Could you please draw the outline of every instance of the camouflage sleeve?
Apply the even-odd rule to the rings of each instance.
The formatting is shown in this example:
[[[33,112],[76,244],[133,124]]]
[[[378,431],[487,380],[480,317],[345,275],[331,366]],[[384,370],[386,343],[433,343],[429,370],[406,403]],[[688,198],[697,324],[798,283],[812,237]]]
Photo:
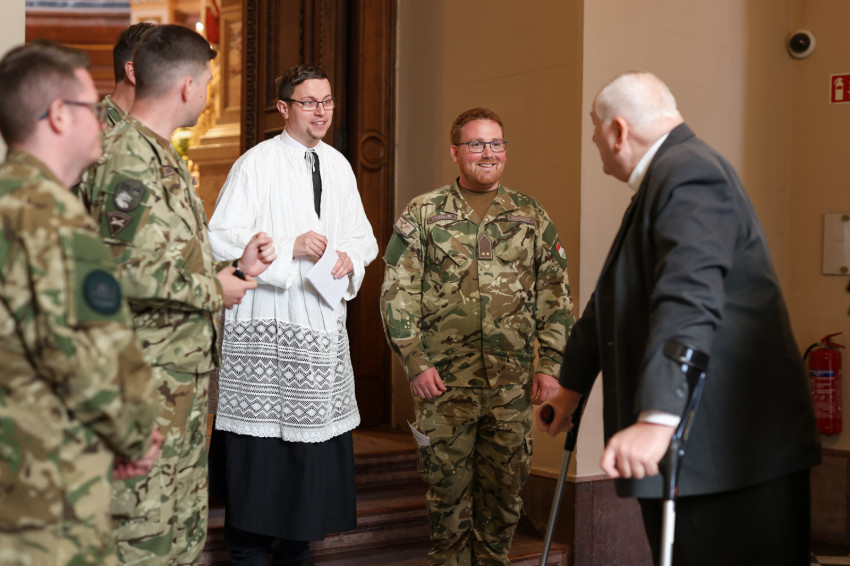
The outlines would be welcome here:
[[[566,253],[560,242],[556,228],[544,211],[540,222],[544,228],[537,243],[536,316],[537,336],[540,348],[538,352],[539,360],[537,371],[557,378],[560,374],[560,369],[567,337],[575,321],[568,279]]]
[[[99,227],[103,241],[107,243],[119,265],[122,289],[133,308],[165,308],[190,311],[218,311],[223,305],[221,285],[214,273],[210,274],[206,267],[202,242],[192,231],[192,226],[199,221],[197,214],[204,214],[180,202],[180,192],[187,190],[180,185],[180,176],[174,173],[166,181],[157,177],[158,165],[148,165],[141,153],[117,153],[99,166],[90,183],[97,186],[97,198],[90,211]]]
[[[150,433],[156,413],[151,401],[156,396],[150,368],[144,363],[128,320],[128,312],[114,274],[115,264],[96,234],[89,228],[70,225],[53,226],[42,220],[32,219],[29,224],[41,229],[20,231],[18,237],[0,244],[0,263],[3,267],[4,306],[13,318],[26,355],[38,376],[48,382],[50,388],[76,419],[89,427],[118,455],[133,460],[141,458],[150,447]],[[44,214],[43,209],[32,205],[30,217]]]
[[[421,240],[421,231],[411,211],[410,205],[394,225],[394,232],[387,246],[384,259],[386,265],[380,305],[385,334],[391,348],[398,357],[409,380],[433,366],[428,360],[421,338],[421,308],[423,264],[423,248]]]

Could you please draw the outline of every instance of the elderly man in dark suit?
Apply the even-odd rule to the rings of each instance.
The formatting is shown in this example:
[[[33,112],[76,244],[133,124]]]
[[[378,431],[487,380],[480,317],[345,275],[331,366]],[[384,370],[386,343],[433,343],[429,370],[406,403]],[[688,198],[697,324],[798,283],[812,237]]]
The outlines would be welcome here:
[[[761,227],[737,174],[723,157],[696,137],[680,116],[674,98],[662,80],[648,73],[628,73],[615,78],[597,94],[593,106],[594,142],[598,147],[605,172],[629,184],[635,192],[588,305],[567,343],[558,393],[551,401],[556,418],[539,428],[552,434],[565,430],[581,394],[589,391],[600,369],[603,375],[605,447],[600,467],[615,480],[619,495],[639,497],[648,538],[657,559],[660,536],[662,492],[659,465],[687,403],[688,391],[679,365],[667,356],[675,348],[689,347],[708,356],[708,373],[680,478],[674,556],[675,565],[761,564],[782,565],[808,564],[810,520],[809,468],[819,461],[820,449],[804,369]]]

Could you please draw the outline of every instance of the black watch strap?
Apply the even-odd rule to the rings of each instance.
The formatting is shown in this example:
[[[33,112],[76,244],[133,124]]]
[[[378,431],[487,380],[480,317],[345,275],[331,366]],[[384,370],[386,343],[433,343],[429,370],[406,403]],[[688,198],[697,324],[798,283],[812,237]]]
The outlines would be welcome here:
[[[235,269],[234,273],[233,274],[244,281],[247,281],[245,273],[239,269],[238,263],[239,259],[237,259],[233,261],[232,265]]]

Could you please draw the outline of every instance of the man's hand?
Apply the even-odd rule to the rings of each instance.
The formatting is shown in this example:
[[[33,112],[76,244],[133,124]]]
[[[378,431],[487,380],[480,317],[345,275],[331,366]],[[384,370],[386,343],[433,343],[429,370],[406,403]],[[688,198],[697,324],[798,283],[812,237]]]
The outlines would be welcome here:
[[[674,427],[645,422],[639,422],[620,431],[611,437],[602,455],[600,466],[607,475],[612,478],[632,478],[641,479],[647,476],[653,476],[659,473],[658,464],[667,452],[673,435],[675,431]]]
[[[158,430],[153,429],[151,434],[152,444],[147,454],[140,460],[132,462],[116,457],[114,466],[113,475],[113,480],[124,480],[129,478],[148,474],[154,466],[158,454],[163,443],[163,436]]]
[[[410,383],[413,394],[422,399],[428,399],[440,396],[447,388],[440,377],[436,368],[429,368],[415,377]]]
[[[558,391],[551,397],[547,400],[545,404],[551,406],[554,411],[554,415],[553,419],[549,424],[545,423],[540,419],[538,414],[538,429],[549,434],[550,436],[554,436],[559,433],[569,431],[572,427],[572,422],[571,417],[577,408],[582,395],[571,390],[559,386]]]
[[[245,248],[241,257],[238,261],[239,268],[244,273],[253,277],[257,276],[264,272],[267,268],[276,258],[276,252],[273,243],[273,239],[262,231],[253,236]]]
[[[336,251],[339,257],[331,272],[333,277],[337,279],[349,274],[353,271],[353,263],[348,255],[344,252]]]
[[[316,260],[320,259],[324,252],[327,245],[327,238],[324,236],[313,231],[309,231],[296,238],[293,249],[293,257],[308,257]]]
[[[239,304],[247,291],[257,287],[257,283],[252,276],[246,274],[246,280],[242,280],[234,275],[235,269],[232,265],[216,273],[216,275],[222,287],[224,305],[226,309],[230,309],[235,305]]]
[[[546,374],[540,373],[535,373],[533,379],[533,383],[531,391],[531,400],[534,405],[539,405],[544,403],[558,392],[560,386],[557,379]]]

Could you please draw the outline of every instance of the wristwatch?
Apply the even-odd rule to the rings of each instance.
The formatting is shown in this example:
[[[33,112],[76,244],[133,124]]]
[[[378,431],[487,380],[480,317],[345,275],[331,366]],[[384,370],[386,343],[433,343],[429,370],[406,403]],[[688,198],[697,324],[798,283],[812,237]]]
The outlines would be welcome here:
[[[237,259],[233,261],[232,265],[235,269],[233,275],[245,281],[247,280],[246,277],[245,273],[239,269],[238,263],[239,259]]]

